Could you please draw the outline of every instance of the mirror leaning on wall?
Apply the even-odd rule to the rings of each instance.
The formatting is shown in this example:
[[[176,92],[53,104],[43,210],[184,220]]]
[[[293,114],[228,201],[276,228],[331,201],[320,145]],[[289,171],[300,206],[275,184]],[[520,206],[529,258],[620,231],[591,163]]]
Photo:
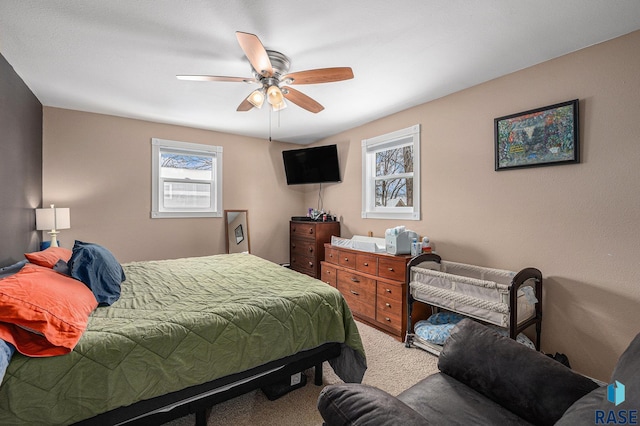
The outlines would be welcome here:
[[[248,214],[248,210],[224,210],[225,215],[226,243],[227,253],[250,253]]]

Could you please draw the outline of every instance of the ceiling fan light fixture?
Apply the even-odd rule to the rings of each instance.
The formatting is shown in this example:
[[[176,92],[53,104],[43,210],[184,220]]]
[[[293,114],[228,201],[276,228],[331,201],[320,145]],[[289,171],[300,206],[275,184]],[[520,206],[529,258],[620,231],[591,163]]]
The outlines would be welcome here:
[[[286,102],[285,104],[284,98],[280,103],[272,105],[273,112],[274,111],[279,111],[287,107]]]
[[[252,91],[238,106],[236,111],[243,112],[249,111],[254,108],[261,108],[266,100],[271,106],[271,110],[278,111],[286,108],[285,98],[295,105],[313,113],[318,113],[325,108],[312,98],[288,86],[293,85],[326,83],[347,80],[353,78],[353,70],[349,67],[337,67],[313,69],[289,73],[291,63],[289,57],[280,52],[272,50],[266,50],[258,37],[254,34],[237,31],[236,37],[239,44],[250,64],[253,78],[236,77],[209,75],[177,75],[177,79],[184,80],[221,82],[241,82],[260,85],[259,89]]]
[[[265,99],[264,90],[262,89],[256,89],[251,93],[247,99],[253,106],[257,108],[261,108],[263,104]]]
[[[284,102],[284,97],[282,92],[279,87],[275,85],[271,85],[267,90],[267,97],[268,101],[271,105],[275,107],[275,106],[280,104]]]

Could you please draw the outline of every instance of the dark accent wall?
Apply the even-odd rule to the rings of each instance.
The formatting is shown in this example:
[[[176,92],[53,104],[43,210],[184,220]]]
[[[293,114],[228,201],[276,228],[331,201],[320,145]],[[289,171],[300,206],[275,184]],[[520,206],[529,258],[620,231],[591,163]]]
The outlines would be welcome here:
[[[24,252],[38,250],[39,238],[35,229],[35,208],[42,205],[42,146],[43,106],[4,57],[0,54],[0,267],[24,259]]]

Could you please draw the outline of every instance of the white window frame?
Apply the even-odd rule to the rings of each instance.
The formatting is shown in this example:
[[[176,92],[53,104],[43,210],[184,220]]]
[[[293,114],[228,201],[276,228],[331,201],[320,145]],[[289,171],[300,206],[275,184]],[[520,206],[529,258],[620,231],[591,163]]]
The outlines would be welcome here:
[[[363,184],[362,193],[362,218],[410,220],[420,220],[420,125],[418,124],[410,127],[368,139],[362,140],[362,180]],[[375,205],[375,174],[376,170],[375,157],[377,152],[409,145],[413,145],[413,172],[399,175],[397,177],[413,177],[413,206],[407,207],[388,207]]]
[[[222,147],[216,146],[183,142],[156,138],[152,138],[152,205],[151,218],[182,218],[205,217],[222,217],[223,208],[222,203]],[[211,184],[211,198],[214,202],[211,208],[207,209],[166,209],[161,206],[160,200],[164,199],[164,179],[160,176],[161,158],[162,152],[180,152],[184,154],[214,156],[213,167],[213,174],[211,180],[203,181]]]

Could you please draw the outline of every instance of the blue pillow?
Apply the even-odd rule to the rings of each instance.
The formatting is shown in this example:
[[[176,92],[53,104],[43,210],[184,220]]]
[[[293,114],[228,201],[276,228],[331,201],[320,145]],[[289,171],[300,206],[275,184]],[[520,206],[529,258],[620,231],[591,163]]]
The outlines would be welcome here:
[[[70,276],[70,273],[68,263],[63,260],[64,259],[59,259],[57,263],[53,266],[53,270],[60,273],[64,275]]]
[[[8,266],[0,268],[0,279],[13,275],[20,271],[27,262],[26,258],[25,260],[20,261]]]
[[[121,284],[126,278],[123,269],[111,252],[104,247],[97,244],[82,242],[76,240],[72,252],[72,256],[68,263],[69,270],[72,277],[83,282],[93,293],[100,305],[105,306],[109,306],[119,299],[121,290]]]

